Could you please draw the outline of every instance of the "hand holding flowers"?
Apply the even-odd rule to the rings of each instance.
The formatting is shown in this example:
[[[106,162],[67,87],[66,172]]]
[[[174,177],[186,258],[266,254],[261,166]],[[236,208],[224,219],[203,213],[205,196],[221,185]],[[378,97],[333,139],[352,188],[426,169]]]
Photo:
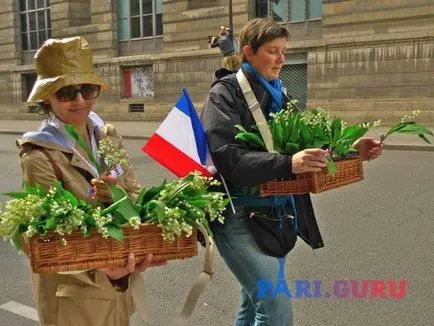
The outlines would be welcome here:
[[[323,167],[324,161],[320,156],[324,154],[327,164],[327,168],[330,174],[334,175],[336,171],[335,160],[358,155],[364,160],[370,160],[379,157],[382,153],[384,140],[394,132],[411,133],[416,134],[428,143],[427,135],[434,135],[431,131],[418,125],[412,120],[421,111],[414,111],[409,115],[403,117],[402,121],[394,126],[378,141],[364,136],[370,128],[379,126],[381,121],[362,123],[347,126],[347,124],[339,118],[330,116],[328,112],[320,108],[313,108],[306,111],[299,111],[295,105],[296,101],[289,101],[286,109],[270,114],[271,118],[268,123],[271,132],[274,150],[280,153],[285,153],[293,155],[293,173],[316,172]],[[266,150],[265,144],[257,126],[253,126],[249,131],[239,125],[235,125],[238,130],[235,139],[245,142],[254,150]],[[318,152],[311,149],[324,150],[328,153]]]
[[[299,174],[309,172],[319,172],[327,166],[327,162],[326,157],[327,153],[325,150],[313,148],[314,149],[306,149],[301,151],[294,154],[292,158],[292,173]]]
[[[122,170],[122,166],[126,167],[129,163],[126,150],[122,148],[116,148],[109,138],[104,138],[99,142],[98,149],[98,155],[104,160],[105,166],[105,173],[98,179],[92,179],[91,183],[93,187],[93,191],[92,198],[100,201],[104,203],[108,203],[112,202],[112,193],[111,186],[116,186],[118,182],[116,171]]]
[[[384,147],[383,143],[380,141],[374,140],[373,138],[369,137],[360,137],[353,145],[353,147],[357,150],[363,161],[376,159],[377,158],[382,154]]]

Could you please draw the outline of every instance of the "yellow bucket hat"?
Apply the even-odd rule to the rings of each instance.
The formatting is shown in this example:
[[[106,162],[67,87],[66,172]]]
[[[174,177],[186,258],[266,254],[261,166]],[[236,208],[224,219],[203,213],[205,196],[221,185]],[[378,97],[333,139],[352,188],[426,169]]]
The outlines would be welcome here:
[[[100,85],[102,91],[110,91],[110,86],[93,70],[92,57],[92,50],[86,39],[80,36],[61,39],[47,39],[35,55],[36,65],[37,79],[29,96],[26,102],[40,102],[47,98],[63,87],[75,84],[93,84]]]

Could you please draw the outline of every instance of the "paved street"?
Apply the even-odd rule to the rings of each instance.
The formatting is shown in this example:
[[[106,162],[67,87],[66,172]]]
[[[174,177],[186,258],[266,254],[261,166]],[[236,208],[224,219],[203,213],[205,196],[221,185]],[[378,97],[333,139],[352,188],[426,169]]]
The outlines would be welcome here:
[[[286,278],[292,290],[295,280],[320,280],[324,291],[332,290],[334,280],[408,280],[406,296],[402,299],[357,299],[339,300],[335,298],[297,298],[293,300],[296,326],[423,325],[432,325],[433,280],[434,182],[434,152],[387,150],[381,159],[365,164],[365,181],[312,197],[326,247],[314,252],[300,240],[286,261]],[[198,257],[184,261],[171,261],[167,267],[150,269],[146,274],[152,326],[163,326],[179,313],[188,290],[201,270],[202,251]],[[35,326],[36,322],[1,308],[12,301],[34,308],[26,257],[20,256],[7,242],[0,242],[0,326]],[[190,325],[224,326],[231,325],[239,299],[239,290],[237,284],[221,259],[217,256],[215,276],[205,291],[193,316]],[[0,135],[0,151],[2,166],[0,173],[0,193],[19,189],[21,180],[17,152],[14,145],[15,135]],[[144,140],[125,140],[126,145],[143,185],[159,184],[164,178],[173,178],[170,174],[140,151]],[[135,318],[133,326],[141,325]]]

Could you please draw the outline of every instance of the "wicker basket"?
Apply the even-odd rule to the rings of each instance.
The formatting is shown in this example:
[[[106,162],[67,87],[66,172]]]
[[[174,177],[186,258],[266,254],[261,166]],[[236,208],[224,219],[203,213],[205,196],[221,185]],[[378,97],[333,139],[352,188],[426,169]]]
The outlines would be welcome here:
[[[123,243],[112,238],[104,239],[95,230],[89,237],[85,237],[78,231],[64,237],[68,244],[63,245],[58,234],[51,232],[44,236],[33,236],[29,241],[31,264],[34,273],[51,273],[121,266],[126,264],[129,252],[133,252],[136,259],[140,260],[150,253],[154,256],[152,262],[159,262],[168,260],[189,258],[198,255],[197,240],[197,230],[193,229],[193,234],[187,238],[184,233],[174,241],[163,241],[161,228],[150,224],[143,224],[137,231],[128,226],[123,227],[124,237]]]
[[[334,176],[328,173],[326,168],[322,172],[312,173],[306,173],[297,175],[295,180],[285,181],[272,181],[265,183],[260,186],[260,194],[262,197],[274,195],[291,194],[319,193],[363,180],[363,163],[361,157],[346,159],[340,160],[335,162],[337,170]]]

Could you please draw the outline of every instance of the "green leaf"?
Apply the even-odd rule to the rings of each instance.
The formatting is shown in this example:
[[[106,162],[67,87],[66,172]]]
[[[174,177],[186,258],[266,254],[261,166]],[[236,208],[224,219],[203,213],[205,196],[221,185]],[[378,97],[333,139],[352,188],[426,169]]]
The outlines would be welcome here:
[[[83,230],[83,233],[84,237],[88,237],[90,236],[92,232],[92,228],[88,227],[88,228],[85,229],[87,230]]]
[[[62,185],[61,181],[57,180],[55,180],[53,184],[53,188],[54,187],[56,188],[56,192],[60,194],[63,194],[65,190],[64,189]],[[39,184],[36,184],[36,186],[37,188],[42,190],[42,189]]]
[[[124,240],[123,231],[121,227],[120,226],[113,223],[111,223],[107,225],[108,235],[113,238],[121,242],[125,241]]]
[[[235,139],[243,141],[255,148],[265,150],[266,148],[265,144],[261,138],[256,134],[252,132],[247,132],[243,133],[240,133],[235,136]]]
[[[400,130],[408,125],[415,124],[415,122],[410,122],[406,121],[408,122],[401,122],[391,127],[388,131],[385,136],[386,137]]]
[[[41,205],[41,211],[43,215],[49,214],[50,208],[50,203],[51,201],[47,199],[43,201]]]
[[[148,190],[144,195],[142,201],[142,208],[146,204],[151,200],[155,198],[160,192],[162,188],[166,185],[166,181],[165,181],[159,186],[154,186],[149,189]]]
[[[148,188],[144,187],[143,187],[140,192],[138,196],[135,204],[141,207],[143,206],[143,201],[147,192],[148,192]]]
[[[285,147],[285,149],[284,153],[293,154],[294,154],[300,151],[300,148],[298,144],[292,143],[287,143]]]
[[[337,167],[336,169],[336,164],[334,162],[331,157],[327,157],[327,168],[329,173],[333,176],[335,175],[336,171]]]
[[[427,139],[425,135],[429,135],[433,136],[433,132],[430,130],[417,124],[414,122],[402,122],[397,124],[397,125],[393,127],[387,132],[386,137],[396,132],[401,133],[409,133],[418,135],[418,136],[426,142],[431,144],[431,142]]]
[[[136,209],[133,203],[129,200],[124,200],[126,201],[122,201],[120,205],[116,208],[116,212],[122,215],[127,221],[131,219],[133,217],[139,217],[139,213]]]
[[[283,128],[280,122],[278,123],[274,123],[273,126],[272,131],[273,145],[274,150],[279,151],[284,148],[284,133]]]
[[[305,146],[312,144],[313,138],[311,131],[308,128],[304,123],[305,122],[300,121],[299,124],[300,134],[302,138],[302,141]]]
[[[28,230],[28,226],[24,224],[20,224],[18,227],[18,229],[19,233],[23,233],[27,231]]]
[[[44,235],[45,235],[47,231],[46,230],[44,225],[41,224],[36,228],[39,234],[43,236]]]
[[[348,147],[340,143],[339,142],[333,150],[336,154],[340,156],[344,156],[348,153],[349,149]]]
[[[157,217],[159,223],[163,223],[164,220],[166,216],[165,213],[166,204],[164,202],[157,200],[151,200],[150,202],[146,204],[146,215],[150,216],[154,213]]]
[[[88,226],[95,227],[96,225],[95,221],[89,214],[85,213],[83,218],[85,222]],[[90,229],[92,228],[87,228]]]
[[[397,131],[395,132],[404,133],[425,134],[427,134],[433,136],[433,132],[430,130],[426,128],[421,126],[414,123],[415,124],[409,124],[403,127]]]
[[[31,186],[27,181],[24,181],[24,192],[27,194],[36,194],[36,187]]]
[[[245,133],[247,133],[247,130],[241,125],[237,124],[236,126],[235,124],[235,128],[239,131]]]
[[[104,209],[100,212],[102,216],[104,216],[110,213],[115,210],[124,202],[131,202],[128,197],[129,196],[124,196],[124,197],[110,205],[110,206]]]
[[[28,194],[24,192],[5,192],[7,193],[2,193],[2,195],[8,196],[15,199],[21,199],[25,198]]]
[[[193,199],[189,200],[189,203],[199,208],[204,208],[209,202],[209,200],[205,198],[206,199]]]
[[[300,117],[300,113],[299,115],[298,113],[294,115],[294,117],[291,122],[290,127],[290,135],[288,141],[288,142],[297,143],[298,143],[299,134],[299,130],[298,126]]]
[[[69,199],[70,202],[73,207],[77,207],[78,205],[78,200],[71,192],[64,190],[63,194],[64,198]]]
[[[126,191],[114,185],[109,185],[110,189],[112,193],[113,200],[117,200],[112,205],[102,211],[101,210],[101,215],[105,215],[108,213],[115,211],[121,215],[126,221],[133,217],[139,217],[139,213],[136,209],[136,206],[132,202],[129,197]]]
[[[325,145],[329,145],[329,141],[327,140],[315,139],[313,143],[313,148],[323,148]],[[328,147],[330,146],[326,146]]]
[[[341,119],[337,118],[335,118],[332,123],[331,128],[331,146],[334,147],[334,146],[338,141],[341,136],[342,130],[342,123]]]
[[[45,229],[47,230],[51,230],[55,228],[56,224],[56,219],[53,217],[49,217],[45,222]]]
[[[36,193],[40,195],[41,196],[46,196],[47,194],[47,193],[42,187],[39,183],[35,183]],[[57,180],[55,183],[56,185]],[[61,183],[60,186],[61,188]]]
[[[368,128],[364,128],[360,126],[356,125],[352,125],[347,127],[342,131],[341,137],[340,135],[339,141],[346,140],[351,140],[352,143],[359,138],[365,135],[368,130]]]
[[[128,193],[123,189],[115,185],[111,184],[108,185],[108,186],[111,192],[113,202],[116,202],[128,195]]]
[[[423,134],[419,134],[418,136],[426,142],[430,144],[432,143],[426,138],[427,137]]]
[[[13,234],[12,238],[11,239],[11,243],[18,251],[22,251],[20,237],[21,237],[21,233],[19,232],[19,228],[17,228]]]

